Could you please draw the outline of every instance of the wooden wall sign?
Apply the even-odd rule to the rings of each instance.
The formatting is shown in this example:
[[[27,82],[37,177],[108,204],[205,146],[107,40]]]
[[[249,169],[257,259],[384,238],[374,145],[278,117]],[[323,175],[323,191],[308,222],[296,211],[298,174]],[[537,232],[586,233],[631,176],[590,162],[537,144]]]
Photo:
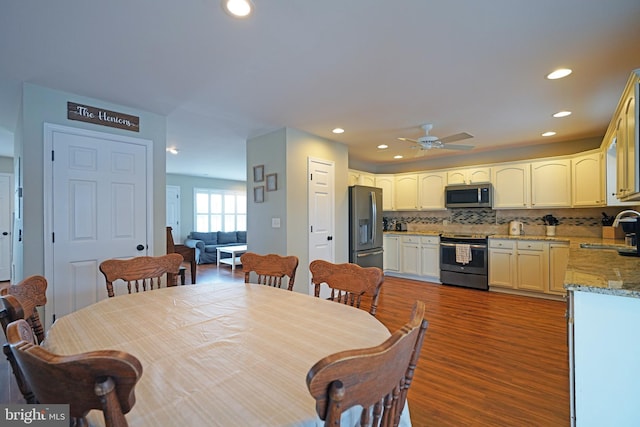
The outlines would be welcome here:
[[[139,132],[139,117],[121,113],[115,112],[94,107],[71,102],[67,102],[67,118],[70,120],[75,120],[111,127],[123,129],[132,131]]]

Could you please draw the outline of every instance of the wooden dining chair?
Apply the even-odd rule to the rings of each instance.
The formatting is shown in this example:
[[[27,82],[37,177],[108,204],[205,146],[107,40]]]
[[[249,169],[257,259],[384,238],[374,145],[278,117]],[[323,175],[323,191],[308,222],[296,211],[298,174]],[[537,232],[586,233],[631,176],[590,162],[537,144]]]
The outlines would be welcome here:
[[[7,330],[7,339],[11,350],[21,370],[40,404],[70,404],[70,415],[74,420],[76,426],[88,426],[86,416],[91,409],[103,410],[106,427],[120,427],[128,425],[124,414],[128,413],[135,403],[134,387],[142,375],[142,366],[137,358],[125,352],[112,350],[102,350],[66,356],[56,355],[35,344],[32,330],[26,321],[21,319],[9,324]]]
[[[367,348],[342,351],[325,357],[319,361],[309,370],[306,380],[310,393],[316,401],[316,411],[320,418],[325,421],[325,426],[340,426],[341,413],[359,404],[362,408],[360,425],[385,427],[398,426],[419,357],[428,322],[424,319],[425,307],[424,302],[416,301],[409,322],[378,346]]]
[[[16,297],[12,295],[2,295],[0,298],[0,323],[6,338],[7,336],[7,329],[10,324],[18,320],[24,320],[24,313],[23,308]],[[3,351],[9,363],[15,378],[17,386],[25,401],[30,404],[38,403],[35,396],[18,365],[8,343],[3,344]],[[35,333],[32,335],[35,337]]]
[[[299,260],[296,256],[282,256],[275,254],[260,255],[252,252],[247,252],[240,256],[244,273],[245,283],[250,283],[250,272],[257,274],[257,283],[280,288],[282,287],[284,277],[288,276],[287,290],[292,291],[294,286],[295,276]]]
[[[180,267],[183,261],[183,257],[179,254],[174,253],[156,257],[144,256],[124,260],[118,259],[111,259],[103,261],[98,267],[105,277],[108,297],[114,297],[114,291],[113,282],[119,279],[125,281],[127,284],[128,293],[152,290],[155,288],[160,288],[164,277],[166,286],[175,286]]]
[[[384,274],[382,270],[376,267],[362,267],[356,264],[348,263],[336,264],[328,262],[324,260],[313,260],[309,267],[312,274],[311,280],[315,287],[314,293],[316,297],[320,297],[321,284],[324,283],[330,288],[331,294],[328,299],[360,308],[363,296],[368,298],[370,304],[369,313],[374,316],[376,314],[380,290],[384,281]]]
[[[32,275],[21,281],[17,284],[6,287],[1,291],[2,295],[12,295],[18,300],[23,311],[24,317],[32,328],[36,336],[38,344],[42,342],[45,336],[44,330],[36,307],[44,307],[48,299],[46,297],[47,281],[45,277],[38,275]]]

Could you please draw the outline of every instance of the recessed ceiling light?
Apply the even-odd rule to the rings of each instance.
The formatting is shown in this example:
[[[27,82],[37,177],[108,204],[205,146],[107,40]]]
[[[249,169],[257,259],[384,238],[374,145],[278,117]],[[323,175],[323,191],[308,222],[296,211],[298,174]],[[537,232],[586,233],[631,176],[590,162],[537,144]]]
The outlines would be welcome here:
[[[173,147],[168,147],[167,146],[166,151],[172,154],[177,155],[179,151],[177,148]]]
[[[230,15],[234,17],[242,18],[246,17],[250,15],[253,9],[253,4],[251,0],[222,0],[222,6],[225,11]]]
[[[542,136],[545,137],[556,135],[556,132],[552,131],[550,131],[542,133]]]
[[[377,148],[380,149],[387,149],[388,147],[388,145],[384,144],[380,144],[382,145],[378,145]]]
[[[345,132],[344,129],[340,128],[336,128],[331,131],[335,134],[341,134]]]
[[[392,158],[396,159],[400,159],[404,157],[401,155],[396,155]]]
[[[564,111],[560,111],[554,114],[553,113],[553,117],[559,118],[568,116],[572,114],[572,112],[570,111],[566,111],[566,110]]]
[[[554,71],[547,75],[547,79],[559,79],[567,76],[571,74],[572,70],[570,69],[562,68]]]

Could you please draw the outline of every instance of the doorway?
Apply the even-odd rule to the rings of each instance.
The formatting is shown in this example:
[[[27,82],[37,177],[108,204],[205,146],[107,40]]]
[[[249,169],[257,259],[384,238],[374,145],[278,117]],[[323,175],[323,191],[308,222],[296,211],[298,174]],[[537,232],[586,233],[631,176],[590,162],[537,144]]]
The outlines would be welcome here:
[[[13,178],[12,174],[0,173],[0,281],[8,281],[11,277],[11,242],[12,208],[12,196]]]
[[[308,158],[308,167],[309,173],[308,177],[309,229],[309,262],[318,259],[335,262],[335,246],[333,238],[335,234],[334,220],[335,216],[335,190],[334,183],[335,167],[334,162],[315,158]],[[328,287],[324,284],[321,290],[321,297],[328,297],[329,293]],[[314,295],[314,287],[309,280],[309,294]]]
[[[45,312],[45,329],[57,318],[107,297],[104,278],[98,265],[107,258],[128,258],[147,254],[152,241],[152,190],[152,168],[150,162],[153,142],[147,140],[45,123],[44,152],[51,153],[50,157],[45,155],[44,169],[45,235],[45,275],[49,282]]]

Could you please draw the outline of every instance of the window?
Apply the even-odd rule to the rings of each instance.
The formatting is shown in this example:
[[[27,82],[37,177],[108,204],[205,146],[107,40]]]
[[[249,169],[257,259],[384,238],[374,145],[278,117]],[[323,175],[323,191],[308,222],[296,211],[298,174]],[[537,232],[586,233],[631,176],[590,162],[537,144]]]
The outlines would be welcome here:
[[[246,193],[240,192],[211,189],[205,189],[195,188],[194,193],[195,231],[201,232],[222,231],[246,231]]]

